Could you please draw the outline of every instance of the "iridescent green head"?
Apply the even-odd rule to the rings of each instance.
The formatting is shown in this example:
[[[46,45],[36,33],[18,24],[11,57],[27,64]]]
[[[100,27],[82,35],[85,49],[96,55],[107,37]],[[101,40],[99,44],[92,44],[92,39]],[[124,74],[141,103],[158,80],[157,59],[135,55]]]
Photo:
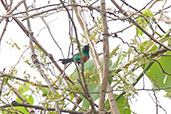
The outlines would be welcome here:
[[[89,45],[85,45],[82,50],[85,54],[88,54],[89,52]]]

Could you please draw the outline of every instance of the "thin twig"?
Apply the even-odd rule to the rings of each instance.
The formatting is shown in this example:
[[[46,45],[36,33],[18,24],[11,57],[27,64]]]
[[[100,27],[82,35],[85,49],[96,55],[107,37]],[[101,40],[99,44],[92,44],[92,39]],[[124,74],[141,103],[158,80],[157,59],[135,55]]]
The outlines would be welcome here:
[[[121,8],[115,0],[111,0],[112,2],[123,14],[124,15],[127,17],[129,17],[130,22],[134,24],[136,26],[147,35],[150,39],[158,44],[163,47],[171,51],[171,48],[162,43],[156,39],[155,39],[153,35],[152,35],[148,32],[134,20],[130,17],[129,16],[126,11]]]
[[[40,63],[37,58],[35,52],[33,44],[33,35],[30,22],[28,18],[27,21],[27,23],[29,35],[28,35],[30,39],[30,46],[32,54],[32,60],[41,76],[42,76],[48,85],[51,91],[55,96],[56,94],[55,89],[51,82],[50,82],[45,74],[42,70],[39,64]],[[59,103],[60,102],[55,102],[55,108],[56,110],[55,111],[60,114]],[[24,4],[26,11],[26,15],[30,15],[28,14],[28,10],[27,7],[28,9],[26,2],[24,2]]]
[[[24,107],[32,108],[42,110],[55,111],[55,108],[51,108],[45,107],[34,105],[26,104],[18,103],[17,101],[13,101],[11,104],[11,105],[4,105],[0,106],[0,108],[1,110],[8,107],[11,107],[12,104],[12,106],[17,107],[17,106]],[[72,114],[83,114],[83,112],[79,112],[68,110],[66,110],[60,109],[60,113],[61,112]]]
[[[8,19],[7,17],[5,25],[2,32],[0,36],[0,45],[1,47],[1,42],[5,32],[8,24]]]
[[[9,15],[13,13],[11,12],[13,12],[26,0],[22,0],[19,2],[18,3],[16,6],[6,13],[6,15]],[[0,23],[5,19],[3,18],[1,18],[0,21]],[[2,2],[3,0],[0,1]],[[4,7],[7,8],[6,6]],[[7,10],[9,9],[5,9]]]
[[[51,31],[49,26],[45,20],[44,17],[40,16],[40,17],[46,26],[46,28],[47,28],[50,35],[52,39],[56,45],[59,49],[64,59],[64,55],[63,52],[61,48],[55,39]]]
[[[84,66],[82,54],[81,55],[80,43],[78,39],[77,30],[76,26],[71,16],[69,11],[62,1],[63,0],[60,0],[64,8],[66,9],[68,16],[70,19],[72,23],[75,33],[76,40],[78,45],[77,44],[79,52],[79,53],[81,60],[81,67],[82,65],[81,69],[82,67],[81,71],[81,76],[80,76],[79,70],[76,63],[75,59],[73,57],[75,65],[78,73],[79,81],[80,82],[81,82],[81,77],[82,76],[84,82],[84,86],[82,83],[80,83],[83,89],[85,93],[85,95],[88,99],[88,101],[89,101],[93,112],[96,114],[96,112],[94,104],[88,90],[87,83],[84,76]]]

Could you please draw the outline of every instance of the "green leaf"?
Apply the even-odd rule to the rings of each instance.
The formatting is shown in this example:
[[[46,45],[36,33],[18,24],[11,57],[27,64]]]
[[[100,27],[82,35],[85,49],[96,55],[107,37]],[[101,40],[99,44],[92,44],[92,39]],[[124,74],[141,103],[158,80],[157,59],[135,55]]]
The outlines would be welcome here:
[[[39,87],[39,89],[43,92],[42,96],[47,96],[47,95],[50,90],[49,88],[43,87]]]
[[[153,17],[154,16],[152,12],[148,9],[144,10],[143,10],[142,14],[145,16],[149,17]]]
[[[137,34],[141,35],[142,37],[143,33],[137,26],[136,29]]]
[[[30,84],[26,83],[25,83],[19,87],[18,91],[22,94],[30,89]]]
[[[95,72],[95,69],[93,60],[89,60],[85,63],[84,68],[84,73],[85,77],[86,77],[90,80],[94,78],[94,80],[97,76],[96,77],[97,71],[94,75],[93,72]],[[78,73],[76,68],[74,71],[70,76],[70,77],[75,83],[76,84],[78,85],[76,86],[80,86],[77,81],[78,77]],[[79,68],[80,70],[80,67]]]
[[[127,100],[123,95],[117,102],[120,113],[121,114],[131,114],[131,110],[128,102],[128,98]]]
[[[88,88],[89,92],[96,92],[98,93],[100,89],[99,75],[98,74],[95,68],[95,66],[93,60],[90,60],[86,62],[84,66],[84,75],[86,79],[86,80],[88,83]],[[72,81],[75,81],[76,86],[75,84],[74,87],[80,86],[78,82],[75,80],[78,79],[78,74],[76,68],[70,77],[74,80]],[[84,108],[88,109],[89,107],[89,102],[81,95],[79,96],[81,96],[83,100],[83,105],[82,103],[83,108]],[[99,94],[91,94],[91,97],[93,101],[97,100],[99,98]],[[109,64],[110,67],[112,65],[112,61],[110,59]]]
[[[10,111],[10,114],[14,114],[13,113],[15,114],[15,111],[11,110],[9,109],[11,108],[4,108],[7,110],[2,110],[1,108],[0,113],[3,114],[9,114]]]
[[[110,105],[108,100],[106,100],[105,104],[105,108],[106,110],[110,110]]]
[[[110,69],[112,69],[118,66],[120,61],[121,61],[122,50],[121,52],[121,49],[117,56],[117,60],[115,62],[114,61],[110,67]]]
[[[94,85],[90,85],[89,84],[88,89],[90,92],[94,92],[94,94],[92,94],[90,95],[93,101],[96,101],[99,97],[100,85],[96,86]],[[82,107],[88,109],[89,109],[89,105],[90,105],[89,101],[84,97],[81,95],[80,95],[82,99]],[[98,93],[95,93],[96,91]]]
[[[143,52],[148,50],[148,54],[150,52],[156,51],[158,48],[154,43],[152,40],[148,40],[146,41],[142,42],[144,43],[139,44],[138,49],[139,47],[139,50]],[[146,51],[146,53],[147,53],[147,52]]]
[[[26,95],[26,98],[27,102],[30,102],[28,103],[32,105],[34,102],[34,100],[32,96],[30,95]]]
[[[82,100],[83,100],[82,107],[86,109],[89,109],[90,103],[89,102],[85,97],[81,96]]]
[[[93,60],[90,60],[86,62],[84,66],[84,75],[86,79],[86,80],[88,83],[88,88],[89,92],[93,92],[96,93],[96,92],[98,93],[100,90],[100,84],[98,72],[96,71],[95,66]],[[76,68],[73,73],[72,73],[70,77],[71,77],[71,78],[75,83],[74,87],[76,87],[80,86],[78,82],[75,80],[78,79],[78,74]],[[111,60],[109,60],[109,68],[113,68],[117,66],[121,57],[121,51],[120,54],[118,56],[117,60],[113,65]],[[85,108],[88,109],[90,104],[89,103],[81,94],[80,96],[82,97],[83,101],[82,105],[84,109]],[[90,94],[92,95],[90,95],[93,101],[95,101],[99,98],[99,94]],[[109,83],[113,82],[112,81],[112,74],[109,74]],[[99,61],[102,63],[102,60]]]
[[[168,44],[170,47],[171,45],[171,37],[169,35]]]
[[[155,0],[158,1],[165,1],[163,0]]]
[[[82,103],[82,107],[86,109],[89,109],[89,105],[90,105],[88,100],[84,97],[81,95],[80,95],[83,101]]]
[[[84,66],[84,75],[86,79],[86,80],[88,83],[88,88],[89,92],[99,92],[100,87],[99,82],[99,77],[97,72],[95,68],[93,60],[90,60],[86,62]],[[76,68],[73,73],[72,73],[70,77],[71,77],[71,79],[75,82],[76,86],[75,84],[74,87],[78,87],[78,86],[80,87],[79,83],[75,80],[78,79],[78,74]],[[82,107],[88,109],[89,109],[89,103],[86,98],[83,97],[85,96],[80,95],[83,101],[82,102]],[[99,94],[91,94],[92,100],[94,101],[98,99],[99,98]]]
[[[21,96],[25,98],[24,99],[30,104],[33,104],[34,102],[34,100],[32,96],[30,95],[23,95]],[[16,101],[20,103],[22,103],[22,101],[17,97]]]
[[[90,60],[86,62],[84,66],[84,74],[86,79],[89,83],[91,86],[91,84],[95,85],[99,85],[99,79],[98,72],[96,70],[93,60]],[[76,84],[79,83],[75,80],[78,79],[78,73],[76,69],[74,71],[70,76],[71,80],[72,78],[73,80]],[[109,62],[109,68],[112,64],[112,62],[110,59]],[[102,60],[99,61],[102,63]]]
[[[109,53],[109,58],[111,58],[115,55],[116,57],[117,53],[118,49],[119,51],[120,45],[118,45],[115,49],[114,48],[110,54]]]
[[[22,95],[27,102],[32,105],[34,102],[34,100],[32,96],[30,95]],[[29,114],[29,112],[24,108],[26,107],[15,107],[15,109],[20,111],[24,113],[25,114]],[[20,103],[22,103],[22,101],[17,97],[16,101]]]
[[[73,93],[70,94],[70,99],[73,100],[75,98]]]
[[[85,64],[84,68],[85,72],[86,70],[90,71],[94,71],[95,69],[95,68],[93,60],[88,60]]]
[[[144,17],[138,17],[136,20],[136,21],[139,25],[145,29],[147,27],[148,23],[145,19]],[[137,26],[136,28],[136,33],[142,36],[143,34],[143,33]]]
[[[96,92],[98,93],[91,94],[92,100],[95,101],[99,98],[100,85],[89,85],[88,88],[89,91],[92,92]]]
[[[164,73],[161,68],[159,64],[156,61],[151,67],[147,73],[146,74],[153,83],[156,86],[160,88],[164,88],[169,87],[171,86],[171,76]],[[159,59],[158,60],[158,61],[161,65],[165,72],[171,73],[171,56],[163,56]],[[169,92],[171,92],[171,89],[164,89],[164,91]],[[167,55],[171,55],[171,52],[167,51],[169,52],[166,52]]]
[[[15,107],[16,110],[20,111],[25,114],[31,114],[24,108],[26,107],[22,107],[18,106],[20,107]]]
[[[131,110],[128,102],[128,98],[127,100],[124,96],[121,96],[119,100],[117,100],[117,104],[119,109],[120,114],[131,114]],[[110,110],[110,107],[108,99],[105,104],[105,109]],[[115,99],[116,97],[118,95],[115,95]]]

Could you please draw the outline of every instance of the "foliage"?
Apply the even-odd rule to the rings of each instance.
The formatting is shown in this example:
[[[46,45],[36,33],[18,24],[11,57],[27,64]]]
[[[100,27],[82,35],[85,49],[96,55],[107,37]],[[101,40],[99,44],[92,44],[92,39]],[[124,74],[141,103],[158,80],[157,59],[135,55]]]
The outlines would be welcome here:
[[[156,60],[158,61],[154,61],[154,63],[147,73],[146,74],[151,80],[156,87],[159,88],[166,88],[171,86],[171,79],[170,75],[168,75],[165,73],[163,72],[168,72],[166,73],[171,74],[171,69],[170,71],[171,65],[171,57],[169,56],[160,56],[162,57],[158,57],[160,58]],[[171,93],[171,89],[164,89],[164,91]],[[170,55],[171,53],[171,52],[167,51],[169,52],[166,52],[166,55]]]
[[[99,94],[98,94],[100,89],[100,85],[99,76],[95,68],[93,60],[90,60],[86,62],[84,66],[84,75],[88,83],[87,82],[88,86],[88,89],[91,94],[92,92],[91,97],[94,102],[95,101],[98,99],[99,99]],[[127,97],[122,96],[122,98],[117,101],[118,105],[119,105],[119,109],[121,114],[131,114],[130,107],[128,103],[128,99],[125,98]],[[70,78],[74,80],[77,85],[74,86],[75,90],[79,92],[80,92],[80,89],[76,89],[77,87],[81,88],[79,83],[77,81],[78,77],[78,73],[76,68],[73,73],[72,73],[70,77],[72,77]],[[119,62],[121,58],[121,51],[120,54],[119,54],[116,62],[112,62],[110,59],[109,64],[109,69],[112,69],[118,66],[119,64]],[[82,106],[84,108],[88,109],[90,108],[90,104],[86,98],[80,94],[81,97],[83,101]],[[110,74],[109,76],[109,80],[108,80],[110,84],[114,81],[112,77],[113,74]],[[110,108],[109,103],[107,100],[105,106],[109,111]],[[118,47],[112,51],[111,55],[115,53],[114,52],[116,53],[116,51],[118,48]],[[79,69],[81,69],[80,66]],[[101,62],[102,64],[102,61]],[[80,71],[81,73],[81,70]],[[72,95],[71,96],[72,98]]]
[[[159,0],[151,1],[140,6],[143,7],[134,6],[131,2],[122,0],[119,2],[115,0],[108,1],[104,4],[102,0],[64,1],[43,1],[27,0],[19,2],[13,0],[9,1],[1,0],[0,5],[0,26],[0,89],[0,103],[6,108],[0,108],[2,113],[19,113],[29,114],[28,107],[24,105],[27,104],[32,106],[31,110],[35,110],[35,113],[45,113],[49,114],[58,113],[53,110],[58,107],[61,111],[69,113],[72,109],[73,113],[81,112],[94,113],[99,110],[100,101],[103,97],[100,97],[101,88],[105,86],[101,82],[107,78],[101,79],[100,77],[104,75],[103,69],[107,63],[104,58],[108,58],[109,62],[107,67],[108,77],[107,85],[113,89],[105,93],[106,96],[112,93],[112,97],[104,97],[104,111],[113,113],[110,103],[115,103],[115,101],[109,98],[116,98],[116,102],[117,106],[115,108],[122,114],[132,114],[131,101],[136,99],[138,92],[136,84],[140,82],[141,78],[145,76],[152,81],[152,90],[156,101],[156,112],[159,105],[155,91],[164,90],[167,97],[171,98],[171,53],[170,49],[171,43],[170,13],[168,3],[168,1]],[[77,48],[89,43],[90,51],[90,59],[82,66],[81,64],[77,65],[73,63],[65,65],[61,64],[57,59],[72,57],[78,49]],[[12,106],[13,101],[22,104],[22,106]],[[138,89],[145,91],[144,84],[146,83],[144,80],[142,89]],[[155,8],[159,3],[164,4]],[[104,52],[109,46],[109,51]],[[89,100],[86,95],[91,95]],[[101,5],[106,5],[105,8]]]

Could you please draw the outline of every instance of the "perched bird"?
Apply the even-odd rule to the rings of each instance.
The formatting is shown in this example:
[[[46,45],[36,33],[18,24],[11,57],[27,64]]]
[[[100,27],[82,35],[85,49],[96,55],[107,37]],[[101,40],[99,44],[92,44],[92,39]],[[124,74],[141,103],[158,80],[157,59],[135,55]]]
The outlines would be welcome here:
[[[79,53],[75,55],[73,56],[75,57],[71,58],[63,59],[59,59],[59,61],[62,61],[62,64],[66,64],[72,62],[74,62],[73,58],[74,58],[77,63],[80,64],[81,62],[81,57]],[[89,55],[89,45],[85,45],[84,47],[83,45],[82,51],[81,51],[84,64],[87,60],[88,60],[90,56]]]

